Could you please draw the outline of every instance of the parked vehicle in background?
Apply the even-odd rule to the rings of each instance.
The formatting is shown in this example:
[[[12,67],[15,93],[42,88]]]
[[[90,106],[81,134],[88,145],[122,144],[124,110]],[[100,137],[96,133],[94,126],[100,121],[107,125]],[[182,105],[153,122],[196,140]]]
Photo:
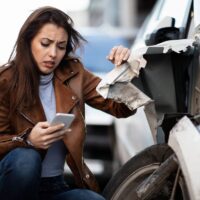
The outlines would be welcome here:
[[[184,0],[180,2],[179,0],[158,0],[156,5],[141,29],[132,48],[135,49],[146,45],[147,49],[143,56],[147,60],[147,64],[145,68],[141,69],[139,78],[133,79],[133,83],[148,96],[155,101],[156,112],[159,125],[157,133],[157,143],[163,143],[152,145],[138,152],[134,151],[135,144],[130,136],[126,141],[126,145],[123,141],[116,139],[123,150],[133,147],[128,153],[127,158],[130,156],[129,161],[114,175],[105,188],[104,193],[105,199],[116,200],[130,200],[139,199],[162,200],[166,199],[183,200],[195,200],[199,199],[200,183],[196,180],[199,180],[199,155],[200,151],[199,147],[199,130],[197,127],[199,123],[200,99],[200,95],[199,91],[200,85],[199,67],[200,49],[200,2],[197,0]],[[134,135],[140,137],[139,133],[133,133],[138,131],[132,123],[133,118],[138,116],[131,116],[125,125],[129,127],[127,135]],[[117,129],[118,131],[125,130],[121,124],[121,129]],[[117,134],[121,135],[125,134],[122,132]],[[160,46],[153,46],[158,44]],[[183,133],[185,137],[182,137]]]

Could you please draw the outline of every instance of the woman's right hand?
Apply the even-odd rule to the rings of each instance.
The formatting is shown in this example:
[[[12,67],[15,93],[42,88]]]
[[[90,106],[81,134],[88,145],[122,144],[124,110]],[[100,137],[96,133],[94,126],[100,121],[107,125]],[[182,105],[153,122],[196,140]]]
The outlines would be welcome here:
[[[27,139],[35,148],[46,149],[47,149],[55,142],[63,138],[66,133],[66,132],[70,132],[70,129],[63,129],[64,125],[65,124],[60,124],[52,126],[47,122],[39,122],[34,126]]]

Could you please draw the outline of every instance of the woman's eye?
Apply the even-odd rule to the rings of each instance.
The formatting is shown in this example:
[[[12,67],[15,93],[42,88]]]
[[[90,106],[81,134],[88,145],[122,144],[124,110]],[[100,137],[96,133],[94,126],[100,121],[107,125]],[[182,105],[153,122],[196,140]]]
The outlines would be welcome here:
[[[58,46],[59,49],[64,50],[66,49],[66,46]]]
[[[42,46],[47,47],[49,46],[49,43],[41,43]]]

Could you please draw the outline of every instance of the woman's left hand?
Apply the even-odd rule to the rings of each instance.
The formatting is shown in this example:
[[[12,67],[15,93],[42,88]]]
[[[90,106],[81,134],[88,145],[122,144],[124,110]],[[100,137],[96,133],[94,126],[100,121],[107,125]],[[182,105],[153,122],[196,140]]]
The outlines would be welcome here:
[[[130,55],[130,51],[129,49],[124,47],[120,45],[121,46],[114,46],[111,50],[108,56],[107,55],[107,59],[111,61],[111,62],[117,66],[121,65],[123,62],[127,61]]]

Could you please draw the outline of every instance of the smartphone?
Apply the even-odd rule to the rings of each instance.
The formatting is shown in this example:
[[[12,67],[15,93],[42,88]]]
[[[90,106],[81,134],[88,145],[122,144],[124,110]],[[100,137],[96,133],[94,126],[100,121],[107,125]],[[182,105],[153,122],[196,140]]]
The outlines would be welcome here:
[[[65,124],[64,128],[69,128],[69,127],[74,119],[75,117],[75,115],[74,114],[62,113],[56,113],[55,117],[53,119],[50,123],[52,125],[62,124],[61,123]]]

